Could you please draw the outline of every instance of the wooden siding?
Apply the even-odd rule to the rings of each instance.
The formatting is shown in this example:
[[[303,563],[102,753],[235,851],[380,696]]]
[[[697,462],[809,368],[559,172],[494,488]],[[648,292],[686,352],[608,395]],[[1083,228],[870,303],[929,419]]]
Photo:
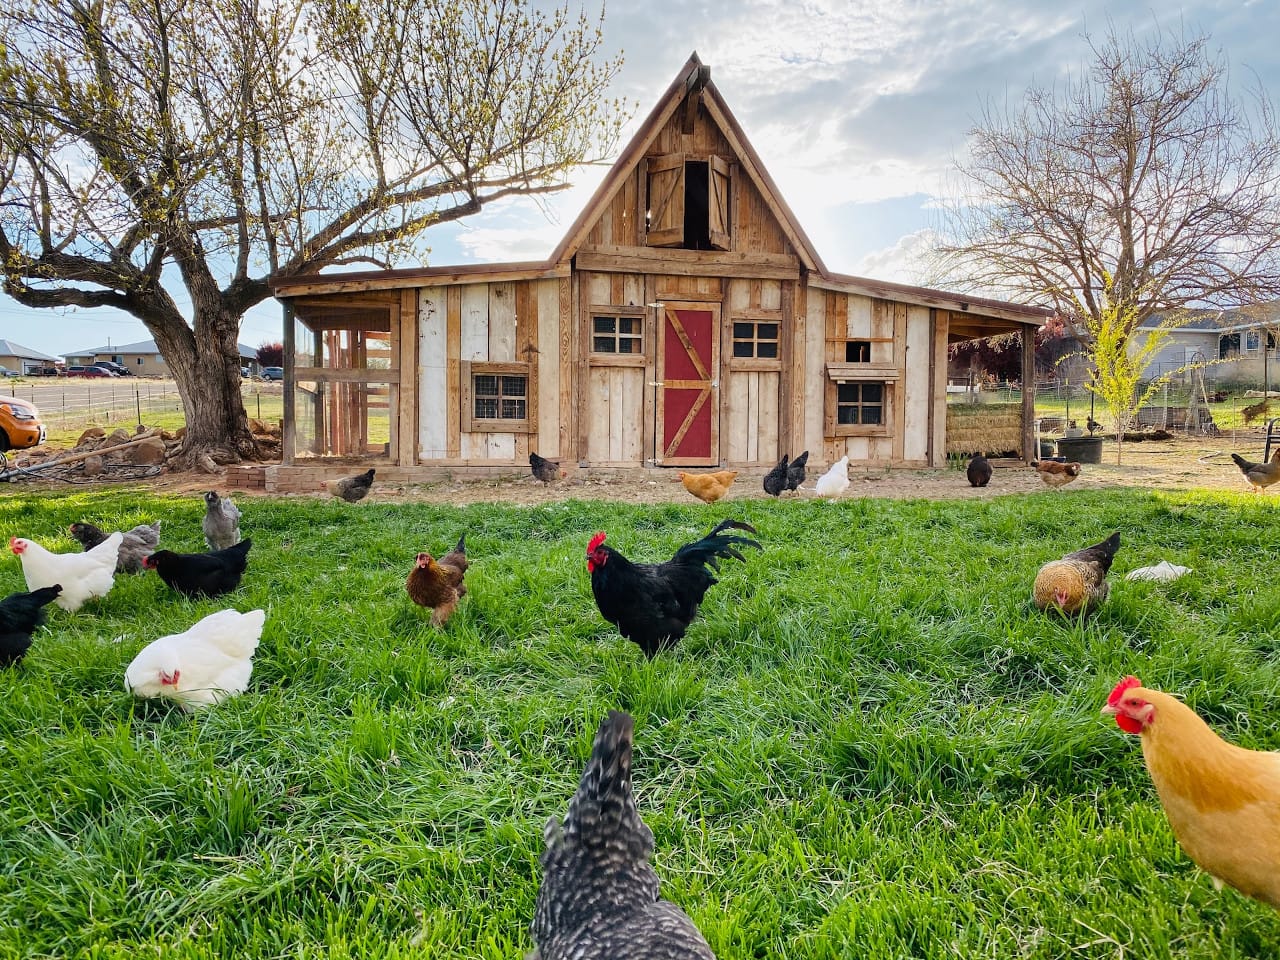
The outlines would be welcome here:
[[[638,466],[653,454],[644,447],[646,435],[645,418],[652,418],[652,403],[645,385],[652,380],[654,342],[649,330],[649,317],[654,311],[646,306],[644,277],[640,275],[583,272],[579,276],[579,340],[584,370],[584,383],[578,409],[583,440],[583,457],[594,465]],[[595,311],[614,311],[624,309],[645,315],[642,354],[637,356],[597,355],[591,352],[590,324]]]
[[[418,292],[418,453],[420,460],[444,459],[449,455],[449,432],[448,327],[447,290],[440,287],[427,287]]]
[[[729,466],[773,465],[781,455],[780,442],[784,415],[781,390],[784,365],[784,344],[791,331],[782,310],[783,281],[755,279],[729,281],[726,315],[723,323],[721,413],[722,460]],[[777,322],[779,329],[779,356],[775,359],[734,359],[733,354],[733,323],[738,320]]]

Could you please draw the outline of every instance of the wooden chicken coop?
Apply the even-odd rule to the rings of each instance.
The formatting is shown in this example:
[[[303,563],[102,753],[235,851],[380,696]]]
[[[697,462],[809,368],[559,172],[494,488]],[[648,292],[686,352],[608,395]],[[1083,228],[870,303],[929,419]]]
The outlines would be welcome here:
[[[1015,331],[1033,332],[1048,315],[1039,308],[834,273],[824,265],[695,53],[665,92],[559,245],[545,261],[277,277],[272,287],[286,309],[285,451],[276,489],[287,489],[289,470],[338,473],[353,460],[375,462],[409,477],[525,469],[530,451],[590,468],[734,467],[768,469],[785,453],[808,449],[815,469],[848,455],[854,465],[941,466],[947,458],[946,351],[951,343]],[[1032,454],[1032,397],[1027,393],[1021,412],[1022,456]]]

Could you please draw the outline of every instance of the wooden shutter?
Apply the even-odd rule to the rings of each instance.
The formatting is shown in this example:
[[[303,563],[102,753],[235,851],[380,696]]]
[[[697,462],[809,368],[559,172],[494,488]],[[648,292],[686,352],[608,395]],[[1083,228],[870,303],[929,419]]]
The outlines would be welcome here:
[[[731,191],[731,168],[729,162],[719,157],[711,156],[709,165],[708,188],[709,241],[712,248],[720,250],[729,250],[731,243],[731,209],[730,205]]]
[[[648,212],[649,226],[646,243],[653,246],[678,247],[684,243],[685,191],[684,158],[679,154],[648,159]]]

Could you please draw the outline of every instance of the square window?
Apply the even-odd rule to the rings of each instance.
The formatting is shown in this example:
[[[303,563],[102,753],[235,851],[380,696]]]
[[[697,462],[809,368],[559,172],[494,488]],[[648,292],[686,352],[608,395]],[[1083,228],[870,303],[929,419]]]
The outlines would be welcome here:
[[[733,358],[742,358],[777,359],[779,355],[778,348],[780,325],[776,322],[766,322],[743,320],[737,320],[732,324],[733,339],[732,354]]]
[[[877,382],[837,383],[836,423],[841,425],[881,426],[884,422],[885,384]]]
[[[642,317],[634,316],[592,315],[592,353],[638,355],[642,353]]]
[[[524,420],[527,416],[527,401],[528,377],[523,375],[474,374],[473,379],[473,418],[479,420]]]

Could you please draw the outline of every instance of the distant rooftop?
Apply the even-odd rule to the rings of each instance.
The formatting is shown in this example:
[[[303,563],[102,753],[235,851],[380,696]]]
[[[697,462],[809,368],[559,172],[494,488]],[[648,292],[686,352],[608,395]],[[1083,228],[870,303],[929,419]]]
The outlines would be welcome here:
[[[149,340],[126,344],[98,346],[64,353],[64,357],[76,357],[103,354],[161,354],[154,340]],[[257,350],[241,343],[237,345],[240,358],[257,359]]]
[[[46,354],[40,351],[20,345],[6,339],[0,339],[0,355],[7,356],[12,356],[25,359],[35,359],[47,361],[56,361],[58,358]]]

